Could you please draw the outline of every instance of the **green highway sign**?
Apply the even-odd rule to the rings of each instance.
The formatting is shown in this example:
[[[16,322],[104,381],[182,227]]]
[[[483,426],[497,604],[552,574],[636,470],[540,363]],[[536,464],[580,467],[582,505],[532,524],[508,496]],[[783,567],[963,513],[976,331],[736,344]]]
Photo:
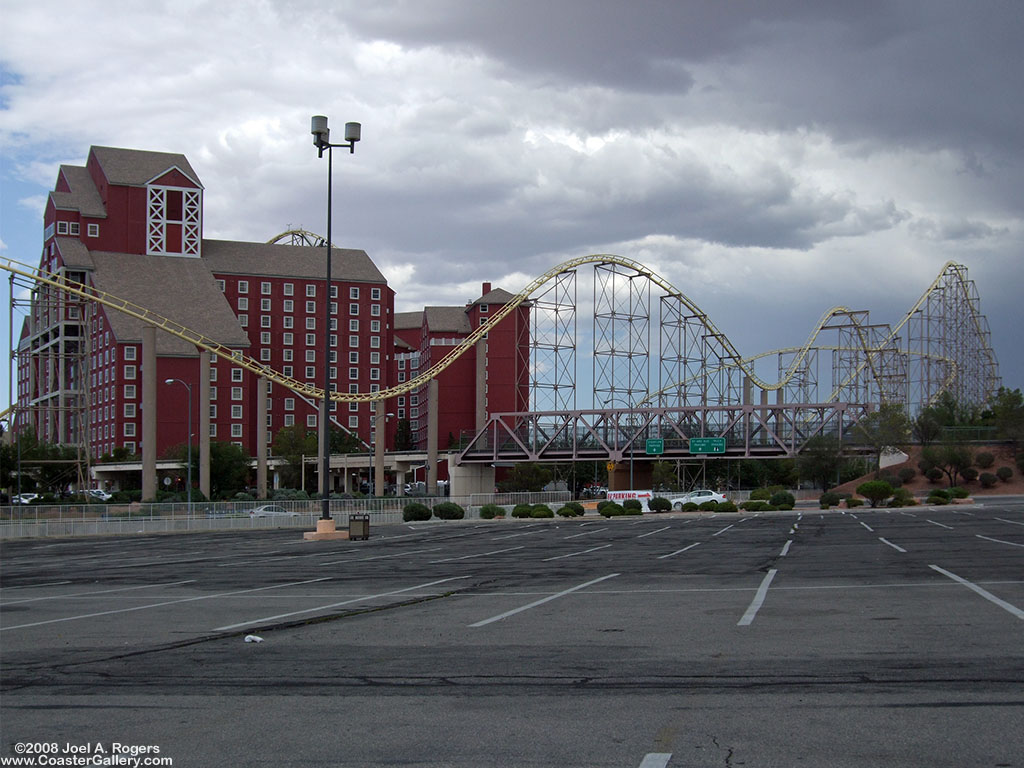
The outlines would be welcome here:
[[[700,438],[689,438],[689,452],[692,454],[724,454],[726,450],[726,441],[724,437],[704,437]]]
[[[662,455],[664,452],[664,439],[660,438],[650,438],[646,440],[646,455]]]

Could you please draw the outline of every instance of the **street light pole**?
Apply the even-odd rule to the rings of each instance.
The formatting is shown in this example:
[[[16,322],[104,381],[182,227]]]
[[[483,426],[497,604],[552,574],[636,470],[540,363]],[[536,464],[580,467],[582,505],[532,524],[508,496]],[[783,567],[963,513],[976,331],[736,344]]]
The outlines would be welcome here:
[[[176,382],[181,384],[186,388],[188,396],[187,415],[187,501],[189,517],[192,511],[192,465],[191,454],[192,432],[193,428],[192,421],[192,388],[190,384],[178,378],[168,378],[163,382],[169,385]]]
[[[328,424],[330,395],[330,321],[332,238],[332,204],[333,148],[348,148],[351,155],[355,151],[355,143],[361,139],[361,124],[356,122],[345,123],[345,143],[331,144],[327,116],[317,115],[311,118],[311,130],[314,145],[318,150],[318,157],[322,158],[326,148],[328,155],[327,224],[326,247],[326,283],[323,310],[323,364],[324,368],[323,383],[323,397],[320,410],[319,437],[322,464],[321,468],[322,520],[331,520],[329,503],[330,489],[330,457]]]

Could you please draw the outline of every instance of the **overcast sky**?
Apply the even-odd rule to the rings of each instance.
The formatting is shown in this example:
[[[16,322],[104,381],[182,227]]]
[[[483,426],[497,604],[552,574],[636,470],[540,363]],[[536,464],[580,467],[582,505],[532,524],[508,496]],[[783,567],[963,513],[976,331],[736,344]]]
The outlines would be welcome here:
[[[1024,6],[1016,0],[833,1],[418,0],[119,1],[0,0],[0,247],[6,257],[36,263],[41,248],[43,207],[60,163],[83,165],[91,144],[185,153],[205,185],[204,236],[262,242],[293,226],[326,233],[326,160],[319,160],[309,134],[310,115],[327,114],[337,141],[347,120],[362,122],[363,139],[354,155],[336,153],[334,242],[368,251],[397,293],[397,310],[471,300],[484,280],[513,291],[568,258],[611,252],[645,262],[700,305],[745,355],[802,343],[822,313],[834,304],[870,310],[873,322],[898,322],[949,259],[965,264],[978,287],[1006,385],[1024,387],[1022,203],[1024,199]]]

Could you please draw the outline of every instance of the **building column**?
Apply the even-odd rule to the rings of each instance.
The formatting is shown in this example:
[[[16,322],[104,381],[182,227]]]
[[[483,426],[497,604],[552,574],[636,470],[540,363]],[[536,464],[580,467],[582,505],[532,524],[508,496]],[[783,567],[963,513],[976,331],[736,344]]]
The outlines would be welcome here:
[[[375,496],[385,496],[385,471],[384,464],[385,446],[387,437],[385,433],[387,418],[384,401],[376,401],[376,412],[374,416],[375,424],[374,455],[374,486],[373,490]]]
[[[436,495],[437,491],[438,469],[438,391],[438,382],[435,377],[428,382],[428,420],[427,439],[428,443],[427,450],[428,457],[427,482],[427,495]]]
[[[199,411],[198,427],[199,431],[198,439],[199,443],[199,491],[209,500],[211,492],[210,449],[210,377],[211,365],[209,352],[200,348],[199,383],[198,407]]]
[[[475,405],[475,431],[478,432],[486,426],[487,420],[487,362],[486,358],[487,342],[483,337],[475,345],[476,362]]]
[[[157,330],[155,326],[145,325],[142,331],[142,500],[155,500],[157,486],[156,469],[156,428],[157,420],[156,391],[157,375],[156,336]]]
[[[256,488],[258,499],[267,499],[267,443],[268,431],[267,424],[268,402],[268,380],[262,376],[257,378],[256,388],[257,408],[256,406],[257,422],[256,428],[257,478]]]

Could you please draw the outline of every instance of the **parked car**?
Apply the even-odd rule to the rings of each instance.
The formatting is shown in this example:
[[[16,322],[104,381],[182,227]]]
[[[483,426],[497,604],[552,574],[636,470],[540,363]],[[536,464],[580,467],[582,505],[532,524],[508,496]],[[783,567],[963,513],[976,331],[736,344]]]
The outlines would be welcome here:
[[[249,510],[248,513],[251,517],[299,517],[299,513],[285,509],[284,507],[277,505],[269,504],[257,507]]]
[[[11,504],[28,504],[39,498],[39,494],[35,493],[22,493],[12,497]]]
[[[90,489],[85,493],[91,497],[105,502],[110,500],[113,494],[110,493],[102,489]]]
[[[719,493],[705,489],[702,489],[689,492],[682,496],[669,498],[673,509],[680,509],[684,504],[692,502],[699,505],[705,502],[723,503],[728,500],[725,496]]]

